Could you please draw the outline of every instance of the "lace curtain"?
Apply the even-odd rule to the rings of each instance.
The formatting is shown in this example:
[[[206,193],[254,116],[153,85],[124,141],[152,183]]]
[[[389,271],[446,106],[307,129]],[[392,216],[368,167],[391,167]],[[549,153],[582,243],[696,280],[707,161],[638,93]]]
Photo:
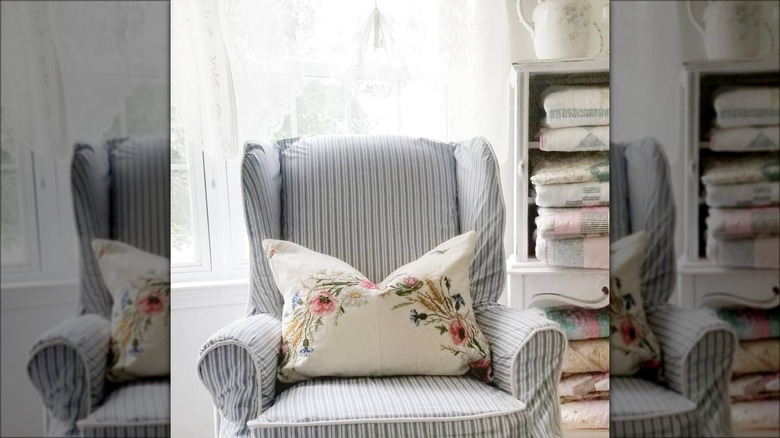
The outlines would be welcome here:
[[[40,2],[2,2],[3,54],[2,77],[2,102],[3,122],[7,129],[13,130],[16,147],[30,148],[42,154],[58,157],[69,156],[76,141],[99,141],[111,135],[145,134],[168,130],[168,105],[159,97],[167,87],[167,77],[168,41],[166,30],[169,17],[167,5],[160,2],[76,2],[72,1]]]
[[[296,133],[291,125],[320,117],[332,109],[333,123],[321,125],[339,132],[398,133],[456,140],[481,134],[493,142],[500,157],[505,156],[508,139],[507,89],[510,63],[508,9],[506,2],[481,2],[477,0],[393,1],[341,0],[337,2],[318,0],[172,0],[171,93],[175,145],[177,133],[188,147],[203,149],[213,157],[236,158],[247,140],[269,140],[287,133]],[[376,39],[373,22],[382,19],[382,34]],[[386,59],[380,59],[378,47],[384,51]],[[375,8],[382,12],[377,19]]]

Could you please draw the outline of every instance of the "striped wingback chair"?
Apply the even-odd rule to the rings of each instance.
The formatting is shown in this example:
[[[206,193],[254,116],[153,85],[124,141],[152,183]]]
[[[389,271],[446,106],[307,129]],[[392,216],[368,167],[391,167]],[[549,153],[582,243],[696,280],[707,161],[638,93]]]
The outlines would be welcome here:
[[[97,238],[119,240],[145,251],[168,257],[170,253],[170,144],[167,136],[123,139],[109,142],[102,146],[76,145],[71,165],[71,182],[80,253],[80,291],[77,316],[47,331],[33,345],[28,362],[28,375],[42,397],[45,409],[46,434],[50,436],[93,436],[98,437],[151,436],[168,436],[170,430],[169,379],[142,380],[120,385],[106,380],[112,299],[104,283],[91,247],[91,240]]]
[[[551,437],[560,435],[560,414],[557,397],[557,386],[566,339],[558,324],[530,313],[513,310],[497,303],[506,279],[503,242],[505,218],[497,163],[490,145],[482,137],[455,144],[398,136],[318,136],[289,139],[272,144],[249,143],[245,148],[242,172],[244,202],[252,261],[248,314],[214,334],[200,351],[196,372],[212,396],[217,415],[216,434],[221,437],[245,436],[262,437]],[[276,374],[283,301],[274,281],[260,242],[267,238],[288,240],[347,262],[371,279],[380,279],[446,240],[470,230],[476,231],[479,240],[469,272],[477,322],[491,343],[495,382],[490,386],[470,377],[408,376],[363,378],[315,379],[289,386],[278,384]]]
[[[730,327],[704,310],[684,310],[668,302],[675,285],[675,206],[670,183],[669,166],[661,146],[655,139],[648,138],[630,144],[612,144],[610,153],[611,193],[611,237],[613,241],[642,230],[648,233],[646,254],[642,266],[641,292],[649,325],[661,345],[664,377],[662,384],[637,377],[613,377],[610,389],[610,435],[622,437],[731,437],[731,423],[728,385],[738,340]]]

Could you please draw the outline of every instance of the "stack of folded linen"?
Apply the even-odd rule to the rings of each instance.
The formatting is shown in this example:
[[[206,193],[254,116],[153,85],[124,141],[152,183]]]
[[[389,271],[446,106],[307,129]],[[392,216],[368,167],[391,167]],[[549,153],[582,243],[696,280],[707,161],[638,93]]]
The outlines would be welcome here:
[[[706,220],[707,230],[706,256],[721,266],[780,269],[780,210],[777,206],[780,189],[780,163],[777,151],[734,155],[713,154],[705,157],[702,178],[706,192],[705,201],[709,208],[709,213]]]
[[[533,185],[534,201],[538,208],[534,246],[537,259],[551,266],[609,269],[608,214],[609,194],[609,87],[585,86],[552,86],[545,90],[543,101],[545,115],[544,126],[540,131],[539,150],[531,154],[531,181]]]
[[[735,429],[749,430],[764,429],[780,429],[780,316],[779,309],[731,308],[722,308],[715,311],[717,316],[730,324],[736,332],[739,339],[739,347],[735,358],[732,381],[728,384],[732,403],[732,424]]]
[[[780,149],[780,89],[765,87],[722,88],[716,92],[713,104],[716,113],[715,126],[710,134],[709,147],[712,152],[706,155],[703,160],[702,182],[705,189],[705,203],[710,208],[707,220],[706,257],[722,266],[756,268],[780,268],[780,238],[778,234],[778,207],[780,203],[780,163],[778,153]]]
[[[564,357],[562,377],[558,387],[558,391],[561,403],[562,424],[565,429],[605,429],[609,427],[609,308],[592,309],[568,307],[545,308],[546,317],[559,323],[566,333],[569,345]]]
[[[538,207],[536,222],[535,243],[536,258],[552,266],[609,269],[609,157],[607,151],[592,152],[542,152],[531,155],[531,181],[534,187],[535,203]]]

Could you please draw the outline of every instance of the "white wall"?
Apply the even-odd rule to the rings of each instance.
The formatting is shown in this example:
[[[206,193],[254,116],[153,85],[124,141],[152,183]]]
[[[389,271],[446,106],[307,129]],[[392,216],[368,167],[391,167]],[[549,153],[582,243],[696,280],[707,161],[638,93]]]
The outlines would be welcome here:
[[[40,397],[27,376],[26,366],[29,351],[36,339],[46,331],[61,322],[75,315],[78,289],[75,282],[59,284],[46,283],[11,285],[3,285],[0,307],[0,343],[2,350],[2,361],[0,365],[0,384],[2,396],[0,403],[0,436],[43,436],[43,405]]]
[[[242,317],[245,311],[248,294],[247,283],[205,284],[199,287],[185,286],[176,287],[172,290],[171,365],[171,435],[177,437],[214,437],[214,414],[211,397],[197,376],[196,365],[199,350],[209,337],[221,328]]]

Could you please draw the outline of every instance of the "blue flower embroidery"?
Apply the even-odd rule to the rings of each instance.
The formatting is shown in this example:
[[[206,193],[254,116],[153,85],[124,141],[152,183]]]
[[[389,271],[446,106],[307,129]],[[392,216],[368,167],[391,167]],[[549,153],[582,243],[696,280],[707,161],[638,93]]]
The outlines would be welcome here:
[[[410,321],[414,323],[417,326],[419,326],[420,322],[426,320],[429,316],[425,313],[418,313],[416,309],[412,309],[410,312]]]
[[[291,298],[291,303],[292,309],[293,311],[296,307],[298,303],[299,297],[299,291],[296,291],[292,297]]]
[[[461,306],[464,306],[465,304],[464,300],[461,294],[456,294],[452,296],[452,299],[455,304],[455,310],[459,310]]]
[[[122,294],[120,304],[120,309],[123,310],[126,308],[129,303],[130,299],[129,298],[129,291],[126,291]]]

